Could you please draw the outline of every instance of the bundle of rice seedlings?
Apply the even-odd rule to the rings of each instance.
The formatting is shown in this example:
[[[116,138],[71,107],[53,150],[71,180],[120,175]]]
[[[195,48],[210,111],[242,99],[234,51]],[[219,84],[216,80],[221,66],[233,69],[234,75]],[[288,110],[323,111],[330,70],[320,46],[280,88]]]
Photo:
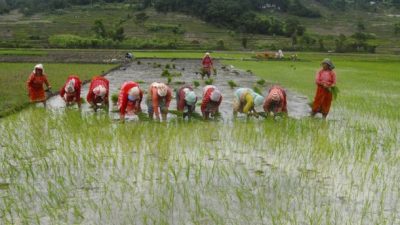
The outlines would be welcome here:
[[[170,77],[171,76],[170,72],[166,69],[165,68],[161,74],[161,77]]]
[[[261,95],[262,95],[262,92],[259,87],[255,86],[253,87],[253,91]]]
[[[257,85],[258,84],[262,86],[267,82],[263,79],[261,79],[257,81]]]
[[[194,83],[193,84],[195,88],[199,87],[200,86],[200,82],[196,80],[192,82]]]
[[[114,105],[117,103],[118,99],[118,94],[114,93],[113,95],[112,93],[111,100]]]
[[[330,87],[329,90],[332,94],[335,101],[337,98],[338,94],[340,91],[338,87],[336,86],[332,86],[334,87]]]
[[[208,85],[212,85],[214,80],[210,78],[211,79],[205,80],[205,84]]]
[[[228,84],[230,87],[232,89],[238,86],[233,80],[229,80],[228,83]]]

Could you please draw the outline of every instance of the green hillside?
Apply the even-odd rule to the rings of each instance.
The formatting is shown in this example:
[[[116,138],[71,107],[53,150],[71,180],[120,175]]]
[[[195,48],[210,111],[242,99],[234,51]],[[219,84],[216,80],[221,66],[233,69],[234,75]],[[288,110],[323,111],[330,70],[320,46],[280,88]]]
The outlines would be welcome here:
[[[352,46],[357,50],[361,47],[355,45],[358,41],[350,36],[358,32],[367,35],[365,42],[372,46],[376,46],[376,52],[395,53],[400,53],[400,31],[395,34],[395,25],[400,23],[400,10],[393,7],[382,7],[375,11],[349,8],[345,10],[340,10],[328,7],[322,1],[306,0],[301,2],[309,8],[319,13],[320,17],[311,18],[297,16],[290,12],[281,10],[273,6],[266,7],[260,10],[254,11],[257,18],[266,23],[270,24],[270,30],[274,21],[281,27],[283,33],[263,32],[268,34],[251,34],[242,30],[251,28],[236,27],[219,21],[211,22],[205,22],[204,18],[187,13],[170,10],[161,13],[159,8],[149,7],[140,10],[132,4],[116,3],[107,3],[79,6],[72,6],[62,9],[56,9],[30,15],[23,15],[20,10],[16,9],[4,14],[0,15],[0,47],[7,48],[33,47],[72,48],[171,49],[216,49],[239,50],[246,48],[252,50],[276,49],[295,50],[328,51],[337,49],[341,34],[345,35],[346,39],[343,45]],[[289,28],[288,21],[294,21],[306,29],[303,35],[287,35]],[[107,37],[100,37],[93,29],[96,21],[100,21],[104,26]],[[122,28],[122,32],[118,39],[117,28]]]

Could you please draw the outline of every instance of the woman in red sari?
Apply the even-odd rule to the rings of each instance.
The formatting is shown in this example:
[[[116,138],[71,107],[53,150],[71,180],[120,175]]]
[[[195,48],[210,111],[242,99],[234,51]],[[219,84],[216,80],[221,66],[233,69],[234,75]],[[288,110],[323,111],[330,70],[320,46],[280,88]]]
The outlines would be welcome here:
[[[335,67],[330,59],[325,59],[322,63],[322,69],[317,73],[316,78],[317,89],[312,108],[311,116],[315,116],[318,112],[322,114],[323,118],[326,118],[329,112],[331,105],[332,99],[332,95],[331,90],[336,84],[336,75],[333,70]]]
[[[44,73],[44,69],[42,64],[37,64],[34,68],[33,72],[30,75],[27,81],[27,87],[31,103],[32,102],[42,102],[45,108],[46,106],[46,98],[45,91],[43,85],[46,84],[47,88],[47,89],[51,89],[51,87],[47,79],[46,73],[45,75]]]

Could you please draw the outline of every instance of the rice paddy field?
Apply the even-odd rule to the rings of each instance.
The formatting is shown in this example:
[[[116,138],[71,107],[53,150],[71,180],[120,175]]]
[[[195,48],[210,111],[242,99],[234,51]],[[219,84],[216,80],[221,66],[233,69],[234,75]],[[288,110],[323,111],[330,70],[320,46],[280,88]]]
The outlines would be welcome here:
[[[32,106],[19,113],[0,119],[0,217],[3,224],[283,224],[341,224],[400,224],[400,119],[398,111],[400,107],[400,78],[399,59],[391,56],[379,55],[330,55],[336,65],[340,92],[327,121],[316,118],[256,119],[218,122],[188,121],[171,120],[167,123],[145,122],[128,122],[123,124],[115,121],[105,112],[95,114],[72,109],[59,111],[54,111]],[[311,102],[315,89],[314,78],[320,62],[326,55],[303,54],[300,61],[247,61],[237,57],[220,62],[244,71],[248,70],[269,82],[281,84],[286,88],[308,97]]]

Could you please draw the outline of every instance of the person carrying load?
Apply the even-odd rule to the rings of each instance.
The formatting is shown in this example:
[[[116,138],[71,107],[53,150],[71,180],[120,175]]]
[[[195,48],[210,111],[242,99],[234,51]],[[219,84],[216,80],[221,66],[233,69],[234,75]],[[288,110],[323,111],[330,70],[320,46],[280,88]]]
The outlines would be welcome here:
[[[45,108],[46,106],[46,99],[45,90],[43,87],[44,84],[46,84],[48,90],[52,89],[48,81],[47,76],[48,75],[44,74],[44,69],[42,64],[37,64],[34,68],[33,72],[30,75],[27,81],[27,85],[28,93],[31,102],[42,102]]]
[[[206,77],[206,74],[209,79],[211,75],[211,71],[213,70],[213,62],[210,56],[210,53],[207,52],[203,58],[202,61],[202,71],[201,75],[203,80],[205,75]]]
[[[316,75],[315,83],[317,84],[317,88],[312,108],[311,116],[315,116],[318,113],[322,113],[323,118],[325,119],[329,112],[331,105],[333,95],[332,94],[332,90],[336,84],[336,74],[333,70],[335,67],[330,59],[324,59],[321,64],[322,68]]]

